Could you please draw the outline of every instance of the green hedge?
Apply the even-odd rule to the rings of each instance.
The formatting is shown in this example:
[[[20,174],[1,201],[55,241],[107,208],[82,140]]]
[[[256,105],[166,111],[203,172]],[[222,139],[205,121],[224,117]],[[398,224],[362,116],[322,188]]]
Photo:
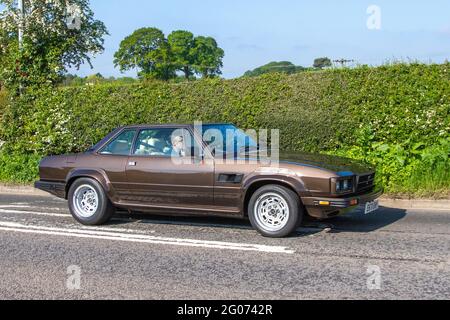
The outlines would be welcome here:
[[[0,153],[0,181],[10,183],[26,183],[30,182],[35,181],[38,175],[38,166],[41,156],[34,154],[30,155],[18,154],[12,155],[10,154]]]
[[[0,90],[0,124],[4,113],[6,111],[7,105],[7,92],[3,90]]]
[[[7,142],[3,149],[3,153],[45,155],[82,151],[99,140],[115,127],[128,124],[145,123],[190,122],[197,120],[208,122],[232,122],[243,128],[280,128],[282,149],[333,153],[365,160],[380,166],[380,181],[392,192],[408,192],[417,191],[417,185],[408,180],[415,175],[430,167],[442,168],[448,165],[450,121],[450,63],[441,65],[399,64],[375,68],[337,69],[320,72],[308,72],[292,75],[270,74],[255,78],[244,78],[232,80],[211,79],[177,84],[158,82],[144,82],[128,85],[104,85],[73,88],[43,89],[16,101],[4,117],[2,135]],[[441,181],[437,190],[449,191],[449,181]]]

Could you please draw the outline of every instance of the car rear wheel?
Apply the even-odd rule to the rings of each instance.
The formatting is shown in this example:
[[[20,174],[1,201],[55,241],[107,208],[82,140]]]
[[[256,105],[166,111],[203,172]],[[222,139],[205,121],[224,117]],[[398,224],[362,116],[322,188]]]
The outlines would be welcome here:
[[[84,225],[100,225],[105,223],[111,219],[115,211],[115,208],[107,197],[101,185],[96,180],[88,178],[80,178],[71,185],[68,196],[69,208],[72,215],[77,221]]]
[[[297,194],[291,190],[282,186],[276,185],[267,185],[256,191],[251,197],[248,208],[248,213],[250,221],[253,227],[264,236],[269,237],[278,238],[285,237],[293,233],[303,218],[303,212],[299,198]]]

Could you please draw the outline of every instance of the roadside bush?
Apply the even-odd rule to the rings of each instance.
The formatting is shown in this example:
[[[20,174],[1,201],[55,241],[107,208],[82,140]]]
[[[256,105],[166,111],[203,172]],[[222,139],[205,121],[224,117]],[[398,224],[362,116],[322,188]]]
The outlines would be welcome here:
[[[0,182],[11,183],[28,183],[36,180],[38,176],[38,168],[39,162],[42,157],[39,155],[26,155],[22,154],[18,155],[11,155],[0,153]]]
[[[388,144],[377,142],[369,144],[364,147],[356,146],[331,152],[329,153],[352,158],[374,164],[378,170],[378,183],[386,188],[389,193],[398,195],[413,194],[417,196],[427,197],[431,196],[448,198],[450,189],[450,137],[445,139],[441,139],[434,145],[427,147],[422,143],[418,143],[412,146],[410,144],[410,140],[395,144]]]
[[[380,182],[392,193],[413,193],[430,188],[434,191],[450,190],[448,175],[450,118],[450,63],[441,65],[397,64],[375,68],[337,69],[315,72],[305,72],[293,75],[270,74],[259,77],[229,80],[211,79],[183,83],[139,82],[127,85],[114,84],[52,89],[46,88],[34,90],[32,94],[17,100],[5,112],[0,130],[0,140],[5,140],[4,153],[32,155],[48,155],[83,151],[99,140],[114,128],[127,124],[189,122],[200,120],[207,122],[231,122],[243,128],[280,128],[282,149],[332,153],[363,160],[378,165]],[[435,158],[431,165],[427,162],[430,157]]]
[[[7,107],[7,100],[8,96],[6,91],[2,90],[0,90],[0,124],[3,115]]]

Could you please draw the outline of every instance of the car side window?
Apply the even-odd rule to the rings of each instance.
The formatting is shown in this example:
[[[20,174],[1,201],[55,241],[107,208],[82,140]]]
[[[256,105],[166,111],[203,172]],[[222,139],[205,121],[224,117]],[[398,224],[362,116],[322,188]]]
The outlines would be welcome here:
[[[100,153],[106,155],[129,155],[133,144],[134,138],[136,134],[136,130],[126,130],[120,134],[111,142],[105,147],[104,147]]]
[[[139,156],[148,156],[171,157],[183,157],[190,156],[193,143],[193,138],[191,134],[188,130],[179,128],[157,128],[153,129],[149,129],[141,130],[136,141],[136,144],[132,154]]]

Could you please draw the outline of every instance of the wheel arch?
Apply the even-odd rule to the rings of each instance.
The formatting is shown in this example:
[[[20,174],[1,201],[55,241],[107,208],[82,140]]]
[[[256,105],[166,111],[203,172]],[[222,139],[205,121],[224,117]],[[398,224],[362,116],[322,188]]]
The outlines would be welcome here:
[[[112,200],[114,197],[114,191],[112,186],[106,174],[103,170],[93,169],[77,169],[70,172],[67,177],[66,180],[65,197],[67,201],[70,188],[76,180],[83,178],[89,178],[94,180],[98,182],[102,187],[105,192],[106,196]]]
[[[284,187],[291,190],[299,196],[299,200],[301,205],[303,206],[303,204],[300,197],[300,193],[305,192],[304,185],[300,182],[302,181],[286,179],[285,178],[281,179],[276,177],[262,178],[247,182],[244,188],[245,192],[243,199],[242,208],[242,213],[244,217],[248,217],[248,206],[251,198],[256,191],[265,186],[270,185],[276,185]]]

